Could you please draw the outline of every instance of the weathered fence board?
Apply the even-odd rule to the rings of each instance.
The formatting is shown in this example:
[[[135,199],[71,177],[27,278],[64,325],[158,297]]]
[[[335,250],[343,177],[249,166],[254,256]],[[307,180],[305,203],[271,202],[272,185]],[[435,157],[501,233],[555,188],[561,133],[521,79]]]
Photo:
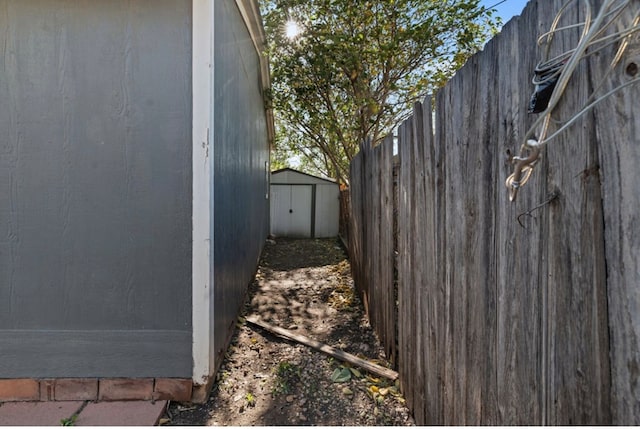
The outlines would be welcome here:
[[[419,324],[415,322],[411,294],[414,289],[410,287],[402,287],[408,285],[413,285],[412,278],[413,270],[411,270],[413,253],[409,250],[411,241],[408,235],[410,231],[399,223],[397,227],[398,267],[398,306],[402,309],[399,313],[398,327],[399,331],[398,340],[398,353],[402,358],[398,361],[399,373],[410,373],[413,368],[413,362],[411,353],[413,350],[411,346],[413,339],[417,337],[415,331]],[[409,200],[413,195],[410,189],[414,182],[411,170],[412,163],[404,161],[414,158],[411,145],[399,145],[400,169],[398,181],[398,214],[399,222],[409,222],[413,212],[409,205],[414,199]],[[415,409],[414,390],[411,380],[402,380],[406,400],[410,408]],[[406,141],[406,124],[402,124],[398,130],[398,141]]]
[[[359,156],[353,159],[350,166],[350,176],[352,185],[350,188],[350,201],[351,213],[349,227],[349,241],[348,243],[351,262],[352,274],[356,288],[362,298],[365,308],[368,312],[368,299],[364,294],[363,289],[366,285],[362,278],[363,268],[363,257],[364,253],[363,244],[363,238],[364,234],[363,229],[364,216],[363,209],[364,198],[361,187],[365,181],[362,176],[362,172],[365,155],[364,151],[361,151]]]
[[[638,167],[640,163],[640,117],[637,113],[640,96],[640,84],[636,83],[605,100],[594,109],[594,128],[599,141],[598,151],[599,171],[595,171],[595,179],[585,173],[578,180],[595,180],[601,176],[606,266],[609,332],[610,338],[612,408],[613,422],[620,424],[640,425],[640,238],[638,222],[640,199]],[[605,79],[602,92],[607,92],[640,77],[640,38],[636,35],[630,42],[627,53],[613,72],[611,77]],[[600,83],[617,46],[613,46],[594,59],[592,74],[593,83]],[[625,16],[621,18],[621,25],[628,26],[631,22],[631,16]],[[620,24],[608,32],[622,29]]]
[[[521,16],[511,22],[436,95],[434,117],[428,97],[398,129],[398,157],[397,220],[390,220],[389,181],[392,177],[391,163],[382,153],[394,144],[390,138],[375,148],[366,147],[352,162],[351,199],[353,210],[350,243],[354,274],[373,324],[387,348],[396,341],[388,305],[395,295],[381,289],[393,287],[379,261],[388,261],[385,241],[393,242],[390,225],[397,223],[397,359],[402,389],[419,425],[495,425],[540,424],[555,425],[640,424],[640,235],[636,226],[639,211],[640,119],[634,113],[640,94],[640,85],[627,87],[598,105],[546,147],[532,177],[515,202],[509,202],[503,182],[513,169],[509,159],[519,151],[522,140],[537,116],[526,113],[532,88],[529,84],[533,68],[540,57],[536,38],[548,29],[563,0],[543,2],[531,1]],[[610,75],[605,75],[617,44],[579,64],[553,117],[564,121],[581,109],[594,88],[604,92],[639,77],[640,43],[636,35],[621,63]],[[551,56],[577,45],[580,28],[557,34]],[[585,8],[578,3],[564,15],[559,25],[584,21]],[[599,9],[603,1],[593,1],[594,12]]]
[[[352,221],[349,235],[354,238],[348,243],[352,253],[360,256],[352,265],[354,279],[372,324],[380,337],[388,357],[395,362],[396,350],[396,301],[394,287],[394,264],[393,215],[393,156],[392,137],[389,137],[390,143],[373,148],[368,143],[362,146],[360,156],[352,162],[350,175],[361,178],[351,186]],[[376,306],[369,308],[369,302],[377,302]],[[363,227],[371,224],[375,227]]]
[[[380,307],[380,319],[383,323],[380,328],[382,341],[386,352],[393,362],[397,360],[396,351],[396,324],[397,316],[396,295],[394,287],[394,269],[395,251],[393,235],[393,214],[394,210],[393,201],[393,136],[388,136],[387,143],[376,148],[379,155],[379,162],[381,167],[380,176],[380,205],[379,255],[377,262],[379,266],[378,286],[376,290],[376,297],[387,304]]]
[[[417,210],[414,205],[420,197],[414,190],[416,183],[412,161],[416,156],[414,147],[412,143],[412,121],[410,120],[401,125],[398,131],[398,140],[410,144],[399,145],[400,169],[398,184],[398,197],[399,201],[398,212],[399,220],[402,224],[398,223],[398,295],[400,311],[398,324],[399,330],[399,367],[403,373],[414,374],[411,378],[405,377],[402,381],[406,399],[417,415],[420,416],[422,399],[414,397],[421,393],[414,388],[422,381],[417,379],[423,376],[421,369],[422,365],[415,360],[419,357],[417,348],[414,344],[423,340],[422,321],[418,319],[416,301],[416,293],[417,287],[414,279],[420,267],[419,254],[414,248],[414,242],[410,234],[413,228],[417,214]],[[403,287],[410,284],[413,287]]]

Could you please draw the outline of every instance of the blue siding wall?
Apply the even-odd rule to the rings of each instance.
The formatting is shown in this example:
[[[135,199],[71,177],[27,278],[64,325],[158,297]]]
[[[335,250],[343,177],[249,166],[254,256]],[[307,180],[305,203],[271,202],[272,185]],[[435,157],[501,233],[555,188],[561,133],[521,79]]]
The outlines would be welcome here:
[[[190,377],[192,373],[191,340],[191,123],[191,0],[0,0],[0,378],[29,377]]]
[[[213,184],[213,250],[214,268],[213,277],[214,299],[214,337],[212,354],[216,356],[216,366],[220,363],[221,354],[256,267],[269,227],[268,201],[264,195],[268,194],[267,171],[265,165],[269,158],[268,141],[263,96],[260,84],[258,55],[234,0],[216,0],[214,29],[215,57],[214,75],[215,87],[214,99],[213,164],[214,171]]]

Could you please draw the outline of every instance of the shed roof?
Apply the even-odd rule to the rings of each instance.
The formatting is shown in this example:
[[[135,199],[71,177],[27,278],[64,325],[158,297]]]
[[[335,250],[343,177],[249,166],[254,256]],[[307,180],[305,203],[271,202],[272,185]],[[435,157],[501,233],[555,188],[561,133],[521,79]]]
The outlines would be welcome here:
[[[300,175],[309,179],[310,182],[316,182],[321,181],[330,184],[338,185],[337,181],[333,179],[329,179],[313,175],[303,172],[290,168],[283,168],[271,172],[272,177],[276,175],[283,175],[287,177],[292,173],[295,175]],[[271,183],[283,183],[281,182],[273,182],[273,178]]]

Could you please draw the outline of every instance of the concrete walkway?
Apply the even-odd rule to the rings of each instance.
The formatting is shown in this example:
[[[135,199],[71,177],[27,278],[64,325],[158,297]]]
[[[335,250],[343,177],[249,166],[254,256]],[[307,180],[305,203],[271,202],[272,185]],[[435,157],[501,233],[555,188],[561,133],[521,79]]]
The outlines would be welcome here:
[[[99,402],[75,401],[53,401],[49,402],[8,402],[0,403],[0,426],[60,426],[64,424],[77,426],[153,426],[157,424],[167,405],[167,401],[145,401]]]

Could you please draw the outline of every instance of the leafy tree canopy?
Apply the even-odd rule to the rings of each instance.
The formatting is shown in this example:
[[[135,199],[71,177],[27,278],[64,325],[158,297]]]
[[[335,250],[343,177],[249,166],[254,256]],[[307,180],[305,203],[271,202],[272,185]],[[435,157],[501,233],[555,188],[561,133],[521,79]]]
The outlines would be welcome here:
[[[272,77],[271,101],[276,114],[277,131],[276,162],[283,167],[291,156],[298,158],[302,168],[310,172],[336,178],[342,182],[348,182],[350,160],[358,151],[360,143],[369,138],[376,145],[407,116],[414,103],[444,84],[471,55],[481,48],[487,39],[495,33],[499,19],[493,19],[490,11],[480,6],[477,0],[260,0],[267,35]],[[286,32],[294,21],[301,32],[294,37]]]

